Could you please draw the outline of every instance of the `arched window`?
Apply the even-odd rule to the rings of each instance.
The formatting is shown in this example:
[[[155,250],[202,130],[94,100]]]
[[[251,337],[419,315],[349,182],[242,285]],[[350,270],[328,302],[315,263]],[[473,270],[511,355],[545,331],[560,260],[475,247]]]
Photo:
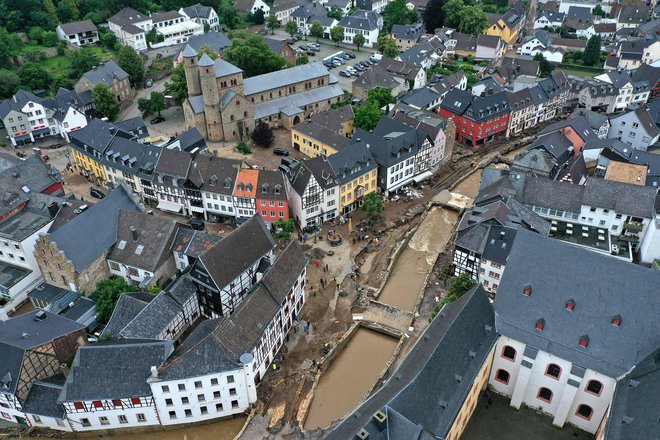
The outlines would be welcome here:
[[[585,389],[585,391],[586,391],[597,396],[599,396],[601,393],[603,387],[602,383],[596,380],[590,380],[587,385]]]
[[[577,409],[576,414],[578,416],[585,419],[590,420],[593,414],[593,409],[589,406],[585,404],[580,404]]]
[[[500,382],[507,384],[509,383],[510,375],[506,370],[500,369],[498,370],[497,370],[495,379]]]
[[[539,389],[537,396],[538,399],[544,401],[548,403],[551,403],[553,395],[553,393],[550,389],[543,387]]]
[[[546,370],[546,375],[552,377],[558,380],[561,374],[561,369],[558,365],[554,364],[549,364]]]
[[[516,350],[512,347],[507,345],[503,347],[501,356],[512,361],[514,361],[516,356]]]

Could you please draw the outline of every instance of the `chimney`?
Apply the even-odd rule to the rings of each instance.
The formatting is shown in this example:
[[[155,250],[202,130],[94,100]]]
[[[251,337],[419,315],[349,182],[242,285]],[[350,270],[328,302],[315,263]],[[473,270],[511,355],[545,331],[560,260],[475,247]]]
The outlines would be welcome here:
[[[139,237],[139,234],[135,227],[131,226],[130,228],[133,241],[137,242]]]
[[[151,377],[153,378],[157,378],[158,376],[158,370],[156,366],[151,366]]]
[[[62,363],[60,366],[60,372],[66,377],[68,376],[69,372],[69,368],[66,363]]]
[[[48,211],[51,218],[55,218],[56,216],[59,211],[59,204],[56,202],[52,202],[52,203],[48,205]]]

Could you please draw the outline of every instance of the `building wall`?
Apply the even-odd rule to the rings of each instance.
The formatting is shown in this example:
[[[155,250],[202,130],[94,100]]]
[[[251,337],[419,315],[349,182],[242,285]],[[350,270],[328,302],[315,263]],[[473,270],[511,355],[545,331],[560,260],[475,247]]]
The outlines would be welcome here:
[[[278,220],[289,220],[289,208],[287,200],[276,200],[257,198],[256,201],[256,208],[258,213],[266,225],[270,226]]]
[[[67,419],[69,420],[74,431],[88,431],[156,425],[160,424],[158,413],[154,404],[153,396],[143,396],[141,397],[106,399],[95,401],[71,402],[64,402]],[[82,405],[81,409],[75,408],[76,404]],[[97,402],[102,406],[96,407],[93,402]]]
[[[93,157],[84,153],[70,145],[68,146],[75,166],[79,172],[86,176],[92,177],[98,185],[103,185],[107,184],[108,180],[104,166]]]
[[[318,156],[324,156],[326,157],[334,154],[338,151],[332,146],[324,142],[320,139],[316,139],[299,131],[294,127],[291,132],[292,140],[292,146],[300,151],[308,157],[312,158]]]
[[[493,294],[497,292],[502,274],[503,274],[505,266],[495,262],[482,258],[480,259],[479,280],[486,290]]]
[[[658,140],[660,136],[650,137],[643,128],[634,112],[630,112],[610,120],[611,127],[608,134],[608,138],[612,139],[617,138],[632,148],[638,150],[645,151]],[[636,128],[634,124],[639,124]]]
[[[60,431],[72,432],[73,430],[70,423],[67,419],[62,419],[56,418],[33,414],[25,413],[27,419],[31,426],[42,428],[46,428],[55,430]]]
[[[364,173],[352,180],[341,184],[339,193],[340,201],[339,209],[342,214],[353,210],[359,205],[359,200],[368,194],[377,191],[377,170],[375,169],[368,172]],[[357,186],[362,186],[361,193],[355,193]]]

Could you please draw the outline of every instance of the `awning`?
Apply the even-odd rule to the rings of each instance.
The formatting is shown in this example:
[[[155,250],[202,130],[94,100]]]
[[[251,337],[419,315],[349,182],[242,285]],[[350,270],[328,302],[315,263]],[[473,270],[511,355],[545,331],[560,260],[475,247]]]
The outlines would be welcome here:
[[[204,213],[204,211],[205,211],[203,207],[190,206],[190,211],[193,212],[200,213]]]
[[[433,172],[429,171],[424,171],[426,172],[421,173],[413,178],[413,180],[417,183],[419,183],[427,179],[432,176],[433,176]]]
[[[44,128],[33,130],[32,131],[33,136],[38,136],[50,134],[50,128],[48,127],[44,127]]]
[[[183,205],[178,203],[174,203],[166,201],[160,200],[157,206],[157,208],[163,210],[172,212],[176,213],[180,213],[183,207]]]

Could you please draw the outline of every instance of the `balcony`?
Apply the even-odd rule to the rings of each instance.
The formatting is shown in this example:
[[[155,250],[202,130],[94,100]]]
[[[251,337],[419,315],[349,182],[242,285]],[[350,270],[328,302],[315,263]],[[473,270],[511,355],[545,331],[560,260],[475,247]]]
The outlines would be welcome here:
[[[643,229],[643,224],[635,222],[625,222],[623,226],[623,229],[627,232],[638,233],[642,231]]]

